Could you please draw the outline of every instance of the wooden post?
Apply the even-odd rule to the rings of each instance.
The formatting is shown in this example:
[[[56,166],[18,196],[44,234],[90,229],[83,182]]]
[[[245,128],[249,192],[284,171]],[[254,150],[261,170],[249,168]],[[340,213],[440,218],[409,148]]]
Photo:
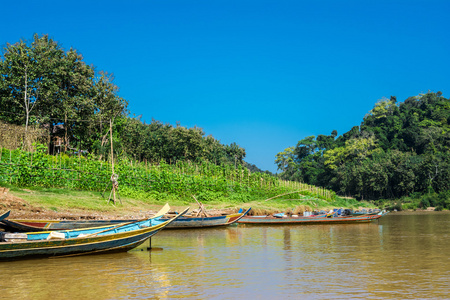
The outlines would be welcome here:
[[[147,250],[151,250],[152,249],[151,240],[151,236],[149,239],[149,247],[148,245]]]
[[[112,130],[112,119],[110,119],[110,138],[111,150],[111,154],[112,172],[112,178],[113,178],[115,173],[114,170],[114,164],[113,147]],[[113,200],[114,205],[116,203],[116,199],[115,186],[113,182],[112,186]]]
[[[10,183],[11,185],[12,179],[12,170],[11,169],[13,168],[9,167],[9,171]],[[9,150],[10,154],[10,165],[11,163],[11,150]]]

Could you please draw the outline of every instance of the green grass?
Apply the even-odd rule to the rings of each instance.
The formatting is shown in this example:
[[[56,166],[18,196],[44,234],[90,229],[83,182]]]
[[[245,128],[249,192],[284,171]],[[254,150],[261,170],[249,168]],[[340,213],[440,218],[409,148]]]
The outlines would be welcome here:
[[[120,215],[124,215],[137,212],[155,211],[168,202],[174,210],[180,210],[188,206],[192,209],[198,208],[197,202],[192,198],[190,202],[185,200],[178,199],[174,196],[168,195],[163,199],[141,198],[138,199],[129,197],[120,196],[122,204],[117,198],[115,206],[112,201],[108,201],[109,191],[105,192],[105,199],[100,192],[84,191],[73,190],[58,188],[45,188],[39,187],[19,188],[15,186],[2,184],[6,187],[10,189],[10,193],[17,197],[24,199],[31,205],[35,207],[57,212],[84,211],[88,213],[104,213]],[[242,201],[233,201],[225,202],[221,199],[216,201],[212,200],[206,202],[200,201],[205,205],[206,209],[223,209],[236,210],[240,208],[247,208],[251,207],[254,212],[260,214],[275,212],[285,212],[290,211],[294,213],[302,212],[306,210],[326,210],[333,208],[346,207],[344,208],[373,207],[375,206],[367,202],[360,202],[353,199],[345,199],[336,197],[335,201],[328,201],[308,196],[304,196],[300,199],[294,199],[282,198],[267,200],[263,199],[244,202]]]

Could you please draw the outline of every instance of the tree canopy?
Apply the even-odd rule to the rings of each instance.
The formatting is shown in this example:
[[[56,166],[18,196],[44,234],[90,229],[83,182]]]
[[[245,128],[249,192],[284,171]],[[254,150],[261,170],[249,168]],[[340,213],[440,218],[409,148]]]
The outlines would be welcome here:
[[[201,127],[187,128],[178,124],[174,126],[153,119],[148,125],[138,117],[131,116],[127,109],[128,101],[119,96],[119,89],[114,83],[114,75],[103,71],[96,71],[95,67],[85,63],[81,54],[72,47],[67,51],[47,35],[35,35],[31,41],[21,40],[13,44],[7,43],[0,58],[0,120],[8,123],[43,128],[49,137],[48,152],[70,151],[96,154],[102,159],[109,156],[110,148],[110,127],[112,126],[114,152],[137,159],[156,162],[163,160],[169,163],[181,160],[192,161],[206,160],[218,165],[223,164],[244,165],[245,149],[234,143],[224,145],[211,136],[206,136]],[[62,141],[61,146],[55,141]],[[259,170],[254,165],[253,170]]]

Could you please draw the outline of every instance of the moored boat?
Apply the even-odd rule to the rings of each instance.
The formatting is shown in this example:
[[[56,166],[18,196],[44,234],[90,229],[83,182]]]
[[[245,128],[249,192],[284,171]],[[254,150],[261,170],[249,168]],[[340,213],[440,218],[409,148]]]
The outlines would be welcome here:
[[[66,230],[84,228],[101,226],[116,225],[123,223],[137,221],[135,220],[120,220],[116,219],[108,220],[37,220],[15,219],[3,220],[3,223],[7,229],[20,232],[45,231]],[[208,227],[227,226],[236,223],[238,220],[247,215],[251,208],[247,210],[236,213],[217,216],[207,216],[203,217],[187,216],[179,216],[174,221],[167,225],[167,229],[180,228],[195,228]],[[161,217],[161,221],[166,221],[178,215],[176,214],[170,218],[165,216]]]
[[[200,217],[184,216],[179,218],[174,222],[169,225],[168,228],[197,228],[208,227],[227,226],[233,224],[237,222],[242,218],[246,216],[251,209],[251,207],[245,211],[242,211],[237,213],[217,216]]]
[[[127,251],[138,246],[154,235],[188,211],[188,208],[172,219],[164,221],[160,219],[171,208],[167,205],[160,210],[160,212],[151,218],[143,220],[115,225],[104,226],[82,229],[55,231],[48,231],[21,233],[1,233],[0,252],[0,260],[11,260],[38,257],[59,257],[114,252]]]
[[[370,222],[378,219],[383,216],[383,211],[375,215],[351,216],[340,216],[318,217],[306,217],[300,216],[296,217],[290,216],[281,217],[265,216],[262,217],[258,216],[247,216],[242,218],[237,222],[240,224],[253,224],[268,225],[285,224],[294,225],[323,224],[340,224],[359,223]]]

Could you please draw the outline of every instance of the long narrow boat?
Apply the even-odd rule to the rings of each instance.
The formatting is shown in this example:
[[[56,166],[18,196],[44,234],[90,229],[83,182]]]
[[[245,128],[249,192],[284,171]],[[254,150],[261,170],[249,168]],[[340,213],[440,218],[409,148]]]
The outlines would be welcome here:
[[[2,233],[2,242],[0,242],[0,260],[10,260],[40,257],[60,257],[80,255],[127,251],[138,246],[154,235],[188,211],[188,208],[172,219],[165,221],[160,220],[163,215],[171,208],[166,204],[158,214],[149,219],[128,223],[90,228],[60,231],[48,231],[24,233]]]
[[[23,232],[40,231],[66,230],[99,226],[116,225],[126,222],[132,222],[137,220],[57,220],[26,220],[13,219],[9,220],[3,220],[2,222],[8,230]],[[168,225],[167,224],[167,229],[174,228],[197,228],[206,227],[227,226],[237,222],[238,220],[247,215],[251,208],[246,211],[232,214],[208,217],[200,217],[180,216]],[[163,216],[160,220],[165,221],[169,220],[169,218]]]
[[[237,222],[240,224],[249,224],[272,225],[280,224],[288,225],[286,224],[292,225],[327,224],[357,223],[370,222],[380,218],[384,215],[381,211],[379,214],[375,215],[354,216],[324,217],[285,217],[261,216],[263,217],[255,216],[248,216],[244,217]]]
[[[208,227],[227,226],[235,223],[247,215],[251,208],[250,208],[245,211],[232,214],[218,216],[202,217],[195,217],[183,216],[179,218],[168,226],[168,228],[197,228]],[[161,219],[165,219],[164,217]]]
[[[10,211],[8,211],[0,215],[0,221],[1,221],[8,217],[10,213]]]

